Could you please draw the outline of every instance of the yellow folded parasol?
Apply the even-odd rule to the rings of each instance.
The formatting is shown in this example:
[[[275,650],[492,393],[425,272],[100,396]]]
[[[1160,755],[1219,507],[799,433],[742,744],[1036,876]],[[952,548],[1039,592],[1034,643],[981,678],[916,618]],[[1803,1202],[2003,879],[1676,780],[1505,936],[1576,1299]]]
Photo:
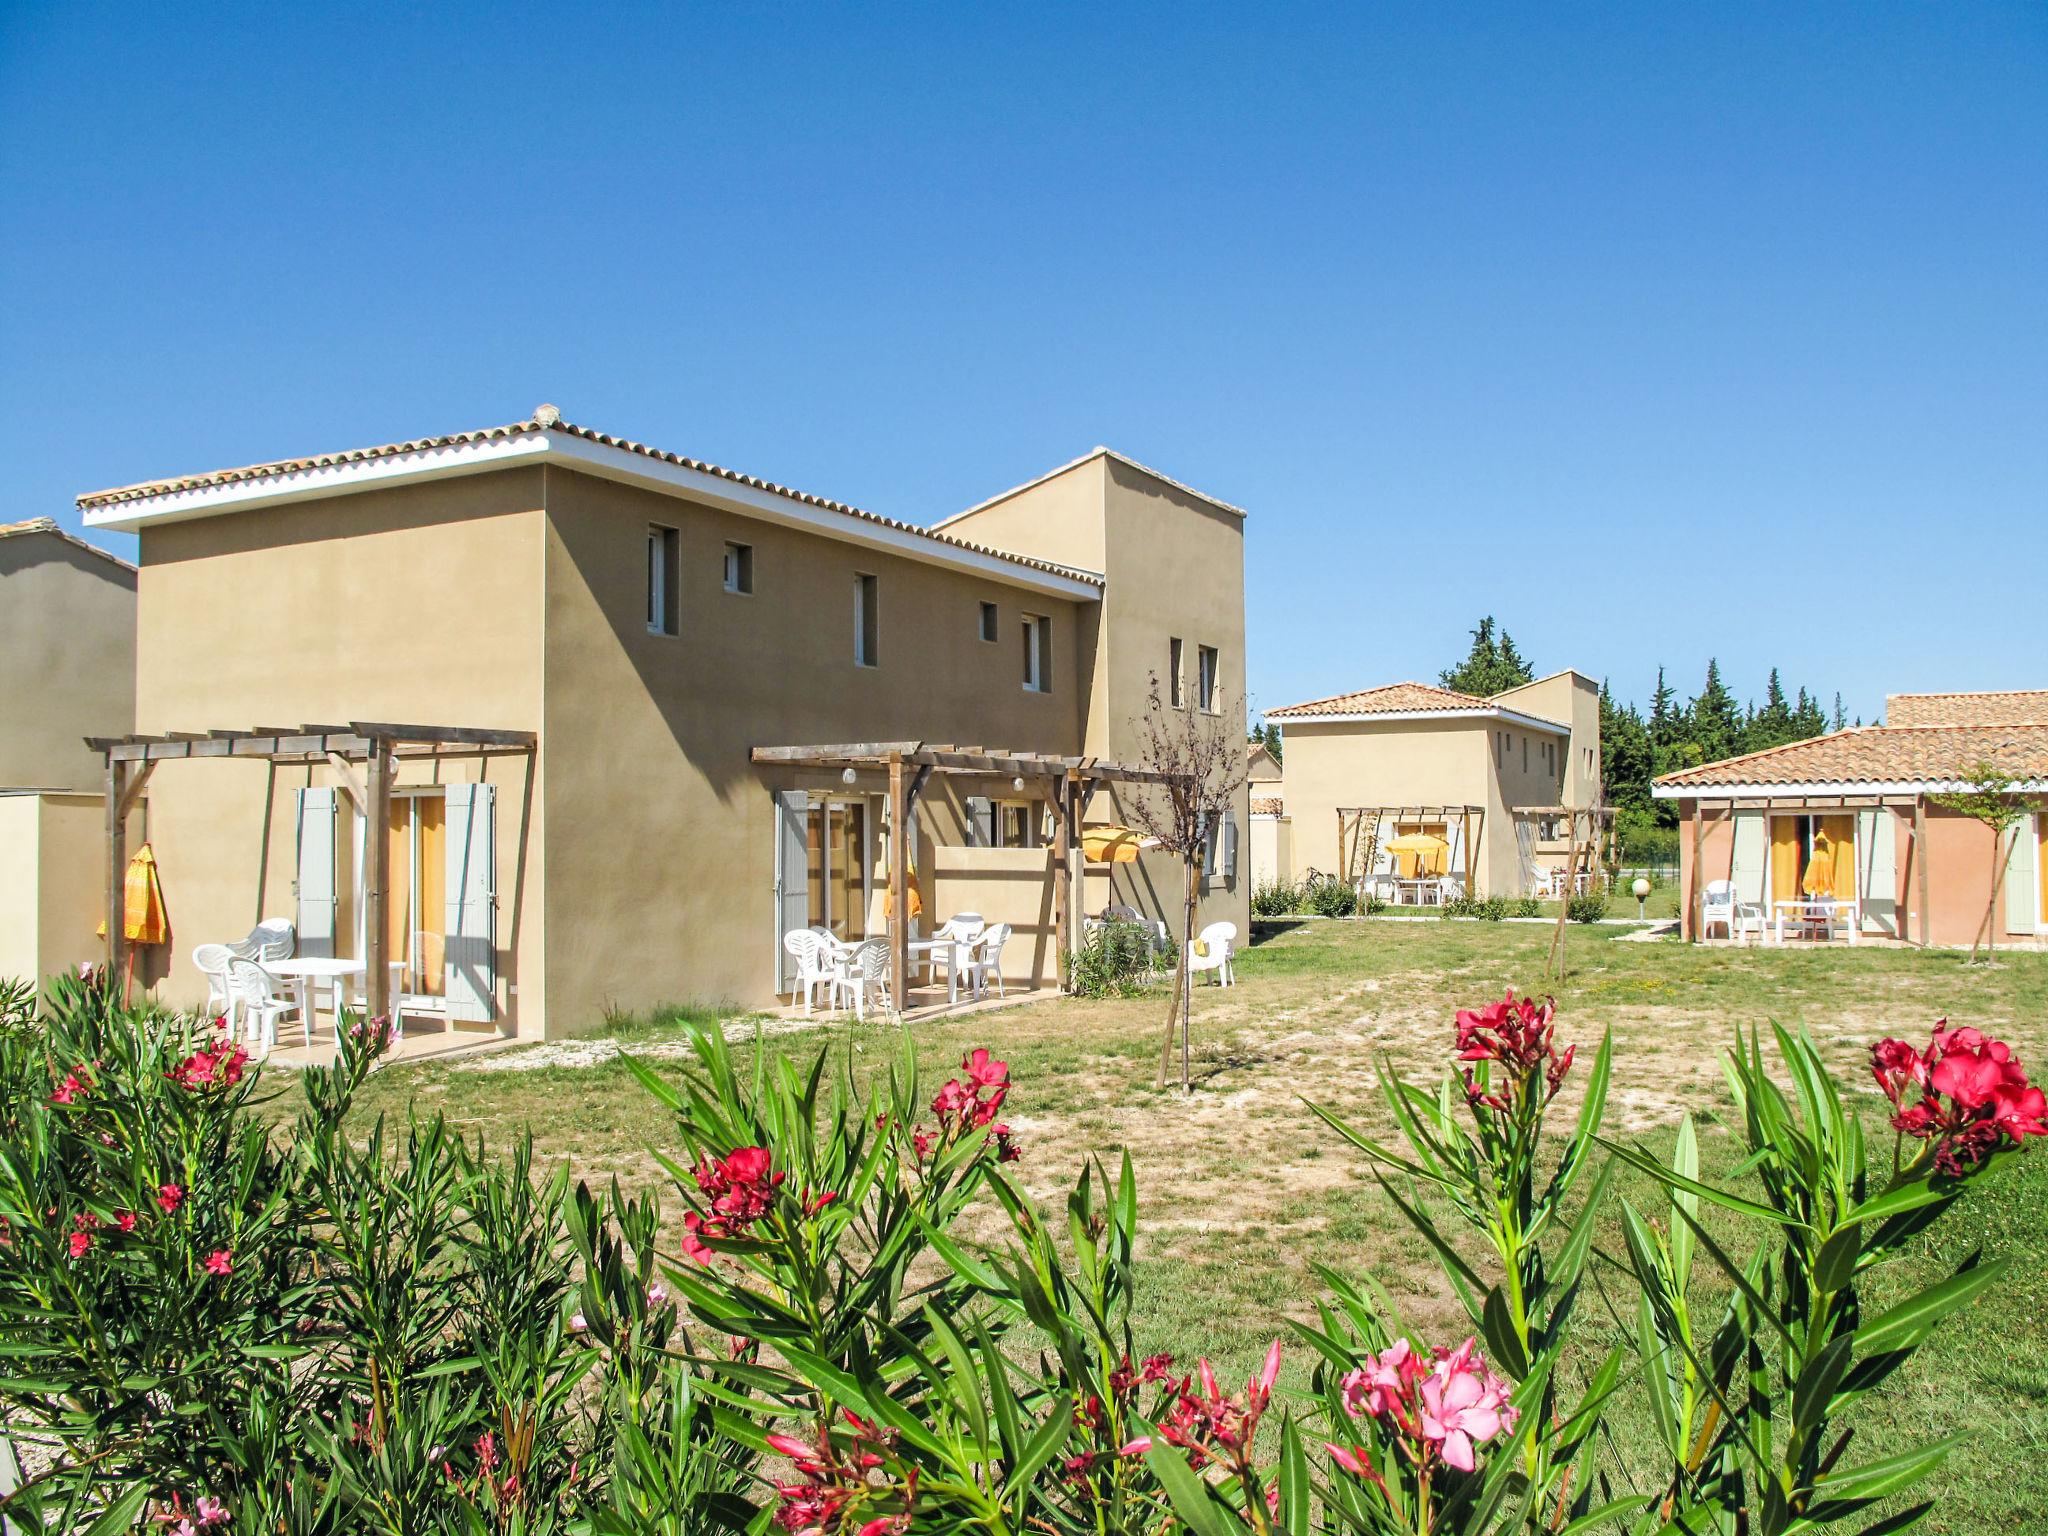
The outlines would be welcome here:
[[[1141,852],[1162,847],[1159,839],[1141,834],[1129,828],[1115,825],[1095,825],[1082,828],[1081,841],[1085,860],[1096,863],[1134,863]]]
[[[168,933],[168,923],[155,859],[151,845],[144,843],[131,860],[125,872],[123,899],[123,934],[133,944],[156,945],[165,943]],[[105,937],[106,925],[103,919],[96,930],[100,937]]]

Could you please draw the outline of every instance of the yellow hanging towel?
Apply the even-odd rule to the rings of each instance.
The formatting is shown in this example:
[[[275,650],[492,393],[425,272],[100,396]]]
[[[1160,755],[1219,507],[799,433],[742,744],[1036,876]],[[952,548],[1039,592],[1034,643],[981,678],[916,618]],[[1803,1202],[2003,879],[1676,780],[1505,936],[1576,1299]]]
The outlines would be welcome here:
[[[167,941],[168,926],[156,861],[151,846],[145,841],[131,860],[125,873],[123,932],[128,942],[146,945],[160,945]],[[103,919],[97,929],[98,936],[105,938],[107,925]]]

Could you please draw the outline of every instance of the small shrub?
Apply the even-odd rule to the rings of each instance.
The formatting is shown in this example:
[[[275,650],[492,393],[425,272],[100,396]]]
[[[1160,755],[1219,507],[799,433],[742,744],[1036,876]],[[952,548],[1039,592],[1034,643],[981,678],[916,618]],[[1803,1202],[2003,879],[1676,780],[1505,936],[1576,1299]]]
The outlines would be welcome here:
[[[1287,882],[1266,882],[1255,887],[1251,900],[1252,915],[1256,917],[1277,917],[1303,911],[1300,886]]]
[[[1609,906],[1607,895],[1602,892],[1591,892],[1570,897],[1567,908],[1568,916],[1572,921],[1589,924],[1598,922],[1608,916]]]
[[[1362,909],[1364,915],[1375,916],[1383,913],[1388,910],[1390,904],[1385,898],[1373,893],[1368,893],[1364,899]]]
[[[1476,904],[1475,915],[1488,922],[1501,922],[1509,915],[1511,908],[1507,897],[1495,895],[1484,899]]]
[[[1349,884],[1338,879],[1326,877],[1317,881],[1308,888],[1305,894],[1305,904],[1308,910],[1318,915],[1329,918],[1354,916],[1357,911],[1357,895]]]
[[[1513,915],[1522,918],[1535,918],[1542,916],[1542,904],[1539,898],[1525,895],[1515,901]]]
[[[1468,918],[1478,916],[1480,903],[1468,895],[1461,894],[1444,899],[1439,908],[1440,916],[1446,919],[1459,918]]]
[[[1154,975],[1157,934],[1147,925],[1113,918],[1094,927],[1082,945],[1071,957],[1069,972],[1071,988],[1077,995],[1095,998],[1133,996],[1145,989]]]

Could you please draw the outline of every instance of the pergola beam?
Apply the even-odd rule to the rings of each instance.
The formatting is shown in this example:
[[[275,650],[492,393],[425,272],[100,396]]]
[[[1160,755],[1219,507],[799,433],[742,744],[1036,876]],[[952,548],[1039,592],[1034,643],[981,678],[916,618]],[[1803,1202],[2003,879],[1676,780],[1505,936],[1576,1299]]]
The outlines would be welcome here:
[[[753,748],[751,758],[756,765],[833,770],[848,768],[886,771],[896,762],[949,775],[1024,778],[1053,782],[1077,773],[1085,781],[1124,783],[1165,784],[1174,782],[1174,774],[1085,756],[907,741]]]

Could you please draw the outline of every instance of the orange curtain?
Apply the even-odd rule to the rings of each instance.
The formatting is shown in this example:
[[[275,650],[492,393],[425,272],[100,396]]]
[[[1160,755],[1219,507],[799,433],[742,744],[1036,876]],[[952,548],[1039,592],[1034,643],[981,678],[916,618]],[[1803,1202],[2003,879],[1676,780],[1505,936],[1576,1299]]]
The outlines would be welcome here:
[[[1798,899],[1803,871],[1801,862],[1802,844],[1800,833],[1800,818],[1795,816],[1779,816],[1771,820],[1772,844],[1772,895],[1774,902]]]
[[[1825,835],[1833,849],[1832,894],[1839,900],[1848,901],[1856,899],[1857,863],[1855,844],[1856,818],[1852,815],[1830,815],[1818,818],[1817,838]]]
[[[440,931],[445,905],[445,798],[439,794],[393,797],[386,831],[389,889],[386,911],[387,957],[407,961],[406,988],[411,992],[435,996],[443,994],[445,937]],[[416,959],[413,950],[413,934],[419,934],[420,948]],[[420,907],[416,912],[411,902],[416,884]]]

